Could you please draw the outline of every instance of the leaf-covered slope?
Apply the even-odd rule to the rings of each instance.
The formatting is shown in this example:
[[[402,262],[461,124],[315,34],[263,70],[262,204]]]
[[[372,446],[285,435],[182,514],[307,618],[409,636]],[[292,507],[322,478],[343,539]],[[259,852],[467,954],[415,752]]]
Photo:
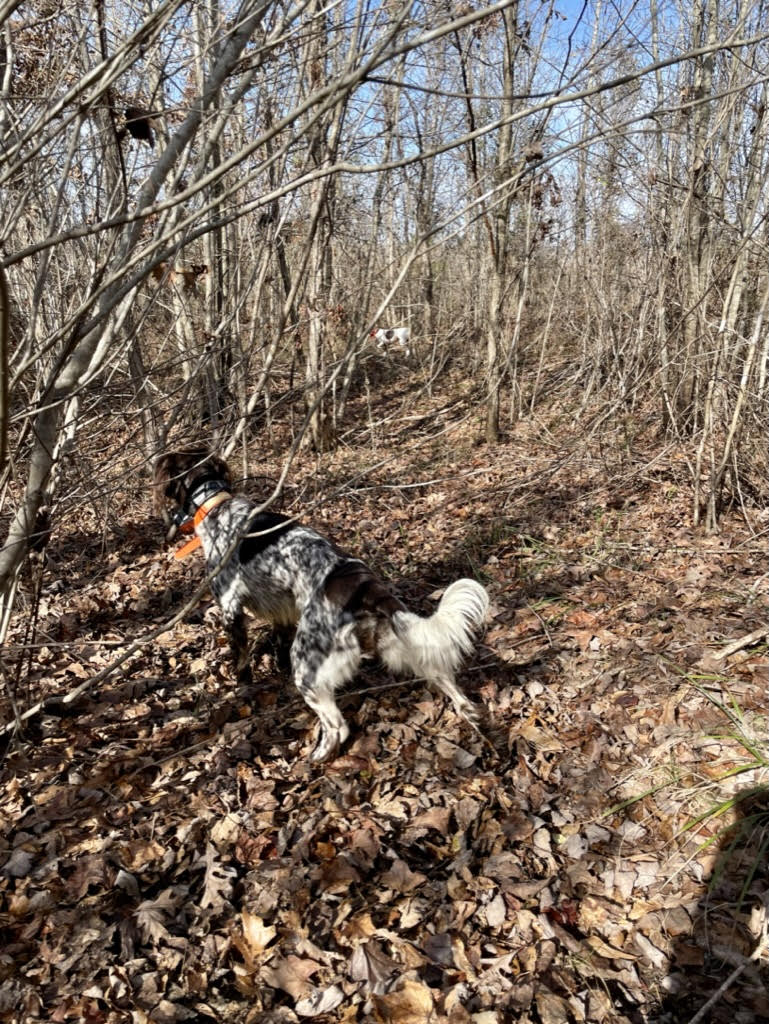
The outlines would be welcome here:
[[[463,573],[485,582],[494,600],[488,632],[462,679],[483,710],[485,741],[457,719],[442,698],[368,663],[342,701],[353,735],[339,758],[320,769],[308,763],[315,720],[289,685],[268,642],[260,645],[254,689],[234,686],[217,611],[208,597],[184,620],[135,653],[107,682],[75,702],[32,719],[5,755],[0,795],[0,1021],[175,1022],[381,1021],[389,1024],[688,1020],[736,972],[709,1012],[711,1021],[760,1020],[769,1015],[763,961],[749,959],[765,931],[767,817],[766,786],[766,645],[758,640],[722,658],[725,647],[765,623],[766,571],[743,516],[727,516],[721,536],[708,538],[685,527],[689,496],[677,481],[675,457],[606,460],[605,451],[569,448],[524,425],[499,449],[474,448],[460,425],[430,448],[392,438],[375,454],[355,449],[294,466],[289,505],[386,573],[415,610],[429,610],[432,592]],[[182,605],[201,577],[199,561],[174,562],[146,501],[102,552],[100,527],[87,516],[58,527],[48,551],[34,647],[25,651],[25,618],[14,623],[5,664],[19,665],[18,701],[74,690]]]

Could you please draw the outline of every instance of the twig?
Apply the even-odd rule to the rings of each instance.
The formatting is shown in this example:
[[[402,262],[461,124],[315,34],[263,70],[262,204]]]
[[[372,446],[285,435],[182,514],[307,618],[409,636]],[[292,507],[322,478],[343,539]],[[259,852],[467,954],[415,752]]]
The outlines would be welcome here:
[[[768,944],[766,919],[764,916],[763,931],[763,936],[758,943],[750,958],[743,957],[732,950],[715,950],[722,958],[733,961],[740,959],[732,972],[694,1016],[688,1024],[698,1024],[705,1016],[712,1007],[745,970],[750,967],[752,972],[754,971],[753,964],[764,958],[767,952]],[[763,903],[766,907],[766,896]]]
[[[737,652],[756,643],[769,636],[769,627],[762,626],[757,629],[733,642],[714,655],[714,660],[719,661],[727,658]]]
[[[713,1006],[736,980],[745,969],[750,961],[747,961],[737,966],[732,972],[694,1016],[688,1024],[698,1024],[705,1016]]]

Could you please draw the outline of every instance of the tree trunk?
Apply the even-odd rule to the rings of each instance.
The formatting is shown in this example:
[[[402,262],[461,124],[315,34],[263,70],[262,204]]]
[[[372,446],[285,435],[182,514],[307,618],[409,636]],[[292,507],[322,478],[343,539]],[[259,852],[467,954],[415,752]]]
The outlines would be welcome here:
[[[683,349],[684,378],[679,393],[679,410],[695,429],[701,420],[701,371],[700,348],[707,334],[704,300],[709,286],[711,253],[710,242],[710,212],[712,173],[708,144],[713,104],[706,101],[711,96],[715,54],[711,52],[696,59],[693,89],[693,98],[698,101],[692,112],[689,152],[689,183],[686,212],[684,262],[686,287],[684,296]],[[718,0],[703,0],[696,10],[694,45],[698,46],[717,41]]]
[[[505,121],[498,131],[494,185],[506,187],[503,198],[497,197],[492,223],[490,242],[490,276],[487,311],[486,336],[486,355],[487,389],[484,436],[487,443],[497,443],[500,437],[500,401],[502,382],[502,350],[504,327],[505,282],[508,270],[509,235],[509,217],[517,181],[512,169],[512,125],[509,119],[513,112],[514,98],[514,64],[517,48],[517,3],[503,10],[504,34],[504,57],[503,92],[500,115]]]

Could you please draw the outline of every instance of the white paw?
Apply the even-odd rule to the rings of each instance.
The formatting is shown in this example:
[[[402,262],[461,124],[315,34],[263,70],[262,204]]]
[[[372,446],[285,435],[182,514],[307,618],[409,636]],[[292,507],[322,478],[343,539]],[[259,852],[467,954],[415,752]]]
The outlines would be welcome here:
[[[455,703],[455,709],[458,715],[466,720],[470,724],[477,727],[480,717],[479,709],[476,705],[465,699],[459,704]]]
[[[320,736],[316,745],[310,756],[310,760],[314,763],[319,763],[325,761],[334,755],[347,738],[349,734],[349,729],[345,723],[341,727],[332,729],[326,729],[321,726]]]
[[[335,731],[333,733],[322,731],[317,743],[310,756],[310,760],[314,763],[319,763],[327,760],[331,755],[335,753],[339,745]]]

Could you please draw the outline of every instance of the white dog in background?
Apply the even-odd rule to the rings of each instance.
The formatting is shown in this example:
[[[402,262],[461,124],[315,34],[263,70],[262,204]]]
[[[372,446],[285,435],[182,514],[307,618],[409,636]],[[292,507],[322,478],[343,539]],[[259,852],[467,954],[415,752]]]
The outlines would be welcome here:
[[[371,331],[370,336],[376,343],[380,351],[383,353],[397,344],[407,357],[411,355],[410,340],[410,327],[399,327],[397,328],[379,328]]]

